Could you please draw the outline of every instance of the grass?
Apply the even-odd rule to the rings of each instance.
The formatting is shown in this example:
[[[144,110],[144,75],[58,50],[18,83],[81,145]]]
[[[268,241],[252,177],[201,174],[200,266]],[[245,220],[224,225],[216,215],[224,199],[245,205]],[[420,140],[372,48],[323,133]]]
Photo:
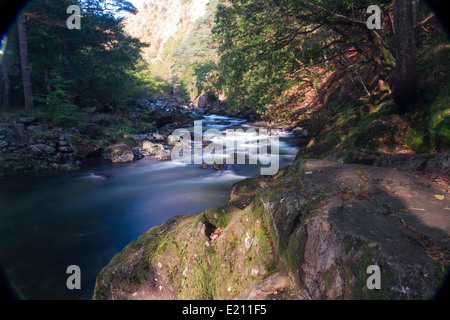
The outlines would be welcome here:
[[[34,173],[43,170],[40,160],[36,159],[29,153],[22,153],[18,154],[12,153],[2,153],[0,156],[0,176],[5,176],[13,174],[22,173]]]

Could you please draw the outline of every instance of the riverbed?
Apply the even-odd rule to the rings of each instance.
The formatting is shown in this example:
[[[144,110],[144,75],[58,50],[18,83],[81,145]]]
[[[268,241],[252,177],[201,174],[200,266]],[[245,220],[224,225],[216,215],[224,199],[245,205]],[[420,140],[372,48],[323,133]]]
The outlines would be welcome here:
[[[197,164],[177,163],[170,161],[159,162],[151,157],[130,163],[114,165],[106,162],[82,166],[81,170],[74,172],[51,172],[4,178],[0,181],[0,263],[16,293],[23,299],[91,299],[97,274],[110,260],[117,253],[132,241],[152,227],[160,225],[172,217],[179,215],[194,214],[225,203],[233,184],[248,177],[254,177],[260,173],[260,166],[247,164],[227,166],[225,170],[203,169]],[[204,118],[205,129],[217,129],[240,128],[245,131],[251,128],[244,120],[212,115]],[[280,169],[290,164],[298,151],[290,134],[281,132],[279,146]],[[81,289],[69,290],[65,284],[69,275],[66,271],[69,265],[78,265],[81,271]]]

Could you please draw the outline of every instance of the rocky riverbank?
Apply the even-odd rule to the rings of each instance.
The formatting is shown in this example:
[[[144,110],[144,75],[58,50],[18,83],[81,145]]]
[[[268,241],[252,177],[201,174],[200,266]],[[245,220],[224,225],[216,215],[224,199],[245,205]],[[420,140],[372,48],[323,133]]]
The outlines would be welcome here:
[[[211,209],[193,216],[177,216],[161,226],[153,228],[118,253],[97,277],[94,299],[424,299],[431,298],[442,281],[450,261],[450,246],[449,189],[444,185],[400,170],[357,164],[344,164],[333,161],[297,159],[292,165],[275,176],[247,179],[235,185],[225,206]],[[367,288],[367,268],[373,264],[380,268],[381,290]]]
[[[225,105],[211,95],[206,95],[200,97],[197,104],[189,103],[179,98],[170,97],[157,100],[147,99],[138,100],[135,107],[119,112],[102,113],[93,108],[84,110],[87,116],[85,121],[76,121],[72,123],[60,123],[56,124],[39,116],[20,117],[19,115],[9,116],[0,116],[0,176],[49,170],[71,171],[79,169],[82,164],[94,158],[102,158],[115,163],[129,162],[146,157],[153,157],[159,160],[170,160],[169,148],[177,142],[170,134],[177,128],[182,128],[193,126],[193,121],[211,113],[227,114]]]

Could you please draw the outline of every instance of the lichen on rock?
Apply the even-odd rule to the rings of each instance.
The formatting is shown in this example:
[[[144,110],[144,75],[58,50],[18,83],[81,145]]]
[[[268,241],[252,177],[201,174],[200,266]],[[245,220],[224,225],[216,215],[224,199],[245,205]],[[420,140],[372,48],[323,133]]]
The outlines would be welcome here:
[[[276,177],[247,179],[234,185],[226,206],[209,209],[196,215],[177,217],[141,236],[122,251],[102,270],[97,279],[94,299],[135,299],[139,298],[160,299],[170,298],[177,299],[416,299],[431,298],[441,282],[450,259],[449,243],[450,219],[444,208],[450,199],[438,200],[433,195],[449,191],[441,185],[411,174],[393,169],[341,163],[323,160],[298,160]],[[368,289],[368,266],[377,265],[381,271],[381,289]],[[210,236],[220,229],[220,236]]]

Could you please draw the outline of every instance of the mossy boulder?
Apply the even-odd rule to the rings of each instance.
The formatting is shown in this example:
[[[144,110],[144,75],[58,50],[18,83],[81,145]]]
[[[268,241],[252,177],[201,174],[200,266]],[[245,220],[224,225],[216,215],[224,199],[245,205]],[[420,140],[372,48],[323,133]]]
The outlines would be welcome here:
[[[237,299],[246,290],[251,290],[252,286],[274,275],[277,270],[278,260],[272,248],[269,233],[264,231],[264,222],[261,216],[249,210],[241,210],[231,205],[226,208],[217,208],[192,216],[175,217],[160,227],[153,228],[130,244],[111,261],[98,275],[95,288],[94,299]],[[220,227],[220,235],[212,241],[210,235]]]

